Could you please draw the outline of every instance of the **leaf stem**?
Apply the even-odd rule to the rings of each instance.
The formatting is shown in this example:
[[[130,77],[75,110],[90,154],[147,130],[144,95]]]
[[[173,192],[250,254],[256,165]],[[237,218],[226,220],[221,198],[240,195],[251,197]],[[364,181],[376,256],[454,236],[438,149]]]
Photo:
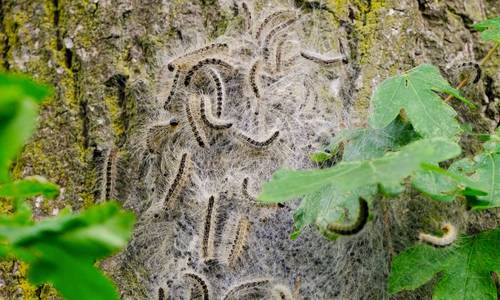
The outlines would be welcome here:
[[[494,53],[500,44],[496,43],[495,46],[490,49],[484,58],[480,61],[479,66],[483,66],[491,57]],[[456,87],[457,91],[458,90],[465,86],[469,81],[470,77],[468,76],[466,76]],[[447,102],[453,99],[454,98],[453,95],[448,95],[448,97],[444,100]]]

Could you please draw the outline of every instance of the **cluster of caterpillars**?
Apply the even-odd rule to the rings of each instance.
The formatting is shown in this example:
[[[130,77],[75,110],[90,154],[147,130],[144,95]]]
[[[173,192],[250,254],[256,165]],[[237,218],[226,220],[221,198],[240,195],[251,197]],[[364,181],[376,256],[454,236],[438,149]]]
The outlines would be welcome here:
[[[255,26],[251,8],[244,0],[234,5],[233,10],[242,17],[247,35],[253,38],[254,52],[248,63],[236,60],[229,55],[235,46],[226,42],[214,42],[170,59],[166,66],[172,80],[166,84],[168,91],[162,101],[162,106],[167,116],[172,116],[169,121],[162,120],[150,125],[146,132],[146,153],[161,154],[166,143],[174,143],[170,133],[181,132],[183,141],[190,141],[175,149],[178,154],[169,173],[164,174],[167,185],[164,194],[160,196],[163,210],[167,212],[176,209],[186,187],[195,181],[190,179],[197,166],[197,151],[204,151],[214,146],[213,140],[224,136],[229,137],[230,142],[237,142],[257,155],[279,143],[281,137],[279,128],[268,130],[259,130],[257,135],[229,117],[230,105],[241,99],[228,99],[231,95],[228,86],[229,79],[238,82],[238,88],[245,97],[252,99],[255,106],[246,105],[252,115],[259,115],[261,105],[266,99],[266,88],[262,81],[275,81],[286,73],[287,68],[300,59],[321,65],[328,65],[346,59],[342,56],[329,57],[313,52],[304,50],[294,57],[284,60],[285,45],[290,42],[288,34],[290,28],[300,20],[300,15],[294,10],[278,10],[265,15]],[[248,241],[252,228],[252,222],[249,216],[238,214],[223,226],[226,233],[220,237],[216,234],[219,224],[219,195],[214,194],[202,200],[207,201],[204,218],[199,225],[199,257],[205,265],[219,264],[233,270],[237,270],[248,247]],[[221,299],[239,299],[243,295],[259,294],[271,299],[297,299],[298,292],[292,293],[287,286],[279,283],[275,279],[261,278],[259,274],[255,279],[232,285]],[[195,272],[184,272],[181,276],[186,284],[185,289],[191,299],[212,299],[214,294],[207,279],[202,275]],[[353,234],[360,231],[368,216],[366,200],[360,203],[360,215],[354,226],[344,226],[332,224],[330,229],[340,234]],[[240,196],[251,204],[261,208],[279,208],[283,205],[265,205],[258,203],[249,190],[249,180],[246,176],[241,184]],[[159,299],[167,298],[165,289],[161,288],[157,290]]]

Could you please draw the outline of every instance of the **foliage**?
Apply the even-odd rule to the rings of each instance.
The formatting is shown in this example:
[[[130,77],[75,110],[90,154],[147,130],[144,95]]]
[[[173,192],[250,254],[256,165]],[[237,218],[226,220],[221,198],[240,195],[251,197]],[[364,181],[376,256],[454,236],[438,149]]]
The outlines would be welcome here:
[[[412,290],[426,283],[439,273],[443,273],[434,287],[433,296],[434,300],[444,299],[449,300],[457,299],[464,300],[487,299],[497,299],[497,292],[491,272],[500,273],[500,228],[470,236],[461,236],[453,247],[437,248],[423,244],[419,244],[404,251],[393,260],[388,286],[389,292],[394,293],[404,290]]]
[[[486,20],[482,22],[473,25],[473,28],[481,32],[481,38],[485,40],[486,41],[493,41],[497,43],[500,43],[500,17],[496,17],[496,18]]]
[[[72,214],[66,209],[56,217],[48,218],[38,222],[33,221],[31,208],[25,199],[36,196],[42,196],[48,199],[54,199],[59,193],[59,187],[38,176],[29,177],[12,182],[9,177],[9,165],[35,128],[38,105],[50,93],[49,89],[22,77],[0,74],[0,158],[0,197],[5,201],[12,201],[13,209],[10,214],[0,215],[0,257],[21,259],[29,264],[28,278],[33,284],[52,283],[66,299],[119,299],[111,281],[93,266],[96,260],[111,255],[125,245],[130,235],[134,221],[133,214],[120,209],[117,203],[109,202],[89,209],[78,214]]]

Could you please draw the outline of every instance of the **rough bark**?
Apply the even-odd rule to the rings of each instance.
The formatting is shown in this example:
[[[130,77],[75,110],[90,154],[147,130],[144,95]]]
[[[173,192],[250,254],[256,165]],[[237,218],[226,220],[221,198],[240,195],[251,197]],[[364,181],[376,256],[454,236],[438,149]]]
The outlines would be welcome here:
[[[354,237],[330,242],[311,229],[295,242],[286,240],[291,229],[293,204],[268,217],[266,222],[254,223],[255,232],[271,231],[276,234],[261,244],[249,245],[248,255],[237,270],[215,269],[203,266],[188,246],[173,244],[180,241],[188,243],[199,235],[198,226],[183,218],[181,213],[168,220],[152,223],[146,212],[156,196],[139,173],[142,161],[136,142],[145,126],[160,116],[161,103],[170,83],[165,80],[165,63],[179,49],[210,42],[241,23],[241,18],[233,16],[232,2],[209,0],[186,1],[102,0],[84,1],[62,0],[39,1],[0,0],[0,65],[3,70],[27,73],[56,87],[56,97],[42,107],[39,129],[19,158],[13,170],[14,176],[42,175],[66,188],[60,198],[35,208],[38,217],[50,215],[67,205],[77,210],[102,200],[102,171],[107,151],[114,147],[120,150],[116,198],[138,214],[139,227],[130,246],[121,254],[104,264],[104,268],[118,283],[123,299],[155,299],[160,287],[174,296],[182,292],[182,272],[193,269],[207,278],[213,288],[214,298],[219,299],[230,286],[247,278],[273,276],[281,283],[292,287],[299,276],[302,283],[300,298],[319,299],[389,299],[384,285],[393,255],[415,242],[419,230],[433,228],[443,221],[453,221],[465,234],[500,226],[499,212],[471,213],[466,211],[461,203],[446,204],[433,202],[411,191],[396,199],[380,199],[372,209],[373,219],[366,230]],[[342,44],[349,63],[324,73],[340,84],[338,96],[321,95],[319,100],[334,103],[328,107],[343,111],[335,122],[341,127],[365,126],[371,91],[384,78],[427,61],[439,66],[449,80],[456,83],[455,64],[465,61],[479,61],[490,46],[480,41],[470,28],[470,24],[499,14],[498,0],[435,1],[417,0],[332,0],[327,1],[275,1],[284,6],[295,6],[302,14],[314,14],[316,33],[324,42],[325,51],[339,52]],[[483,76],[479,82],[464,89],[465,95],[481,104],[485,113],[468,111],[461,103],[452,103],[464,121],[471,122],[477,130],[490,131],[498,120],[498,106],[500,95],[500,62],[498,55],[483,67]],[[1,263],[0,297],[13,298],[48,297],[43,288],[31,287],[24,279],[25,267],[14,263]],[[430,283],[419,290],[394,297],[402,299],[430,299]],[[257,16],[270,9],[266,0],[248,1]],[[464,138],[463,143],[470,154],[480,146]],[[176,164],[175,155],[162,164],[170,173]],[[214,192],[224,194],[223,186],[240,186],[228,181]],[[259,174],[250,174],[250,182],[263,182]],[[178,251],[179,260],[171,260],[173,251]],[[275,261],[284,265],[264,265]]]

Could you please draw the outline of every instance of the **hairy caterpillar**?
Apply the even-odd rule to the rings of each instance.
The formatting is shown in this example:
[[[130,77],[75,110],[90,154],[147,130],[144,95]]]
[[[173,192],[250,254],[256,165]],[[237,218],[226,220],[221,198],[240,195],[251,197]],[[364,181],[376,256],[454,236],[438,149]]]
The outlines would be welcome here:
[[[197,71],[203,67],[209,65],[218,65],[222,67],[227,69],[234,70],[234,67],[230,64],[221,59],[215,58],[207,58],[199,61],[189,69],[186,76],[184,81],[184,85],[187,86],[189,85],[192,79],[192,78]]]
[[[207,97],[202,96],[200,100],[200,115],[202,120],[206,126],[210,128],[215,130],[228,129],[232,127],[232,123],[230,122],[220,122],[213,120],[213,119],[210,115],[210,105],[207,105],[208,100]]]
[[[280,300],[292,300],[293,298],[290,288],[284,285],[279,284],[274,286],[273,285],[272,291],[273,299]]]
[[[167,97],[167,98],[164,103],[164,109],[167,110],[169,104],[173,98],[176,92],[178,81],[180,76],[180,72],[177,71],[174,76],[172,84],[170,90],[169,94]]]
[[[209,295],[210,293],[209,288],[207,284],[203,278],[199,275],[192,273],[184,273],[183,277],[184,277],[188,279],[194,283],[194,288],[191,289],[191,299],[195,299],[200,298],[204,300],[209,300]]]
[[[105,157],[103,175],[102,174],[103,181],[102,186],[103,184],[101,195],[101,200],[105,201],[112,198],[116,196],[115,194],[116,190],[116,183],[118,172],[117,162],[118,160],[118,149],[114,147],[108,150]]]
[[[209,143],[206,141],[206,137],[202,129],[198,124],[197,120],[195,120],[195,116],[193,114],[193,107],[197,107],[195,105],[198,99],[196,95],[192,94],[194,95],[191,95],[188,101],[189,102],[185,104],[185,110],[189,125],[197,142],[200,147],[204,148]]]
[[[244,197],[250,200],[256,204],[260,206],[271,207],[269,208],[279,207],[283,207],[284,205],[280,203],[278,204],[270,204],[258,202],[256,198],[249,193],[248,188],[249,179],[250,178],[246,177],[243,179],[241,192]]]
[[[250,29],[252,22],[252,15],[247,3],[244,0],[241,5],[242,10],[244,15],[245,21],[245,29]]]
[[[282,60],[282,55],[283,47],[287,41],[285,37],[287,36],[285,34],[279,41],[276,48],[275,59],[275,71],[276,73],[280,73],[281,72]]]
[[[481,68],[479,64],[474,62],[465,62],[467,63],[463,63],[458,66],[458,70],[462,71],[461,77],[467,77],[472,80],[473,83],[477,83],[480,79],[482,74],[482,72]],[[470,76],[469,72],[471,72],[467,69],[472,69],[474,73],[474,77]]]
[[[295,16],[285,22],[273,28],[266,36],[263,42],[263,55],[266,60],[269,58],[270,52],[269,46],[270,46],[271,41],[277,33],[281,31],[292,24],[296,21],[296,20]]]
[[[229,251],[227,260],[230,267],[233,267],[237,261],[237,260],[241,255],[245,247],[247,241],[248,233],[249,233],[251,224],[247,217],[240,217],[236,229],[232,245],[230,251]]]
[[[260,141],[248,136],[241,132],[237,132],[237,135],[249,145],[256,148],[263,148],[268,146],[274,142],[278,137],[279,135],[279,131],[275,131],[270,137],[264,140]]]
[[[278,11],[271,14],[265,17],[258,27],[256,31],[255,36],[256,39],[260,39],[262,33],[265,27],[270,24],[275,20],[283,16],[289,15],[293,12],[289,10],[285,10],[283,11]]]
[[[327,57],[320,54],[309,51],[301,51],[300,54],[302,57],[315,63],[320,64],[327,65],[340,61],[344,60],[346,58],[342,55],[341,55],[334,57]]]
[[[165,296],[165,294],[163,288],[160,287],[158,290],[158,300],[164,300]]]
[[[263,278],[261,279],[256,279],[254,280],[241,283],[233,287],[227,292],[223,298],[225,300],[234,299],[238,299],[237,295],[240,292],[248,290],[266,287],[271,283],[269,279]]]
[[[170,132],[177,127],[179,123],[177,119],[173,118],[167,122],[162,122],[154,125],[149,128],[147,133],[146,140],[146,145],[150,153],[160,153],[160,148],[167,135],[166,133]]]
[[[207,208],[203,230],[203,237],[201,251],[201,257],[208,260],[213,258],[213,240],[211,239],[213,227],[214,204],[215,200],[214,196],[210,196]]]
[[[191,167],[191,158],[189,153],[183,153],[180,160],[177,172],[164,198],[164,209],[166,209],[175,201],[186,184],[189,176],[189,171]]]
[[[332,223],[328,224],[327,229],[330,231],[340,235],[352,235],[357,233],[361,231],[366,223],[368,218],[369,209],[368,204],[363,198],[359,197],[359,210],[358,215],[355,222],[351,224],[344,224]]]
[[[456,239],[458,234],[457,229],[453,225],[449,223],[444,223],[441,228],[444,233],[441,237],[430,235],[431,234],[421,233],[419,235],[419,240],[427,242],[433,245],[440,246],[446,246],[452,244]]]
[[[216,69],[212,68],[208,68],[208,71],[214,82],[216,87],[217,98],[216,107],[216,114],[217,118],[220,118],[222,114],[222,110],[225,97],[225,89],[222,78],[218,71]]]
[[[252,65],[249,72],[248,76],[249,80],[249,84],[256,98],[260,98],[260,92],[257,80],[257,74],[260,70],[261,66],[261,60],[257,59]]]
[[[177,65],[194,56],[197,56],[210,53],[224,51],[228,49],[228,45],[225,43],[213,43],[201,48],[192,51],[182,55],[174,59],[170,62],[167,65],[168,70],[172,72],[176,69],[176,65]]]

